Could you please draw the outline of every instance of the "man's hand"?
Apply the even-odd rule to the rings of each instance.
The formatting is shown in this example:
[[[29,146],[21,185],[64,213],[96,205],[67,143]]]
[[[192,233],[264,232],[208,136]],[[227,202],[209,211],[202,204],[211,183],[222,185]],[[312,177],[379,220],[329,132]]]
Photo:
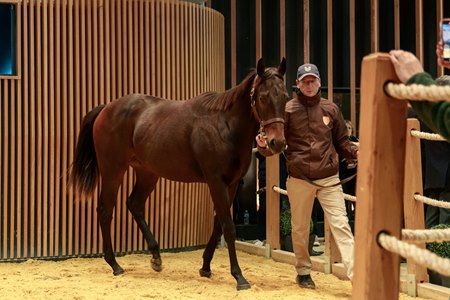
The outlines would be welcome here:
[[[389,54],[397,75],[401,82],[405,83],[415,74],[424,72],[423,68],[420,62],[415,55],[410,52],[401,50],[391,50]]]
[[[260,134],[258,134],[255,139],[256,140],[257,148],[258,152],[265,157],[273,155],[273,152],[268,148],[267,143],[263,136]]]

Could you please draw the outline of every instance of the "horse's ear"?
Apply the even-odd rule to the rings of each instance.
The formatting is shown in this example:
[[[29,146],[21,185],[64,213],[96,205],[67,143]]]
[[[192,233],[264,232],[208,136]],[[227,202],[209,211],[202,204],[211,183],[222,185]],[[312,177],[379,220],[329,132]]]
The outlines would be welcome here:
[[[264,62],[263,64],[263,60],[261,57],[258,61],[257,66],[257,74],[261,77],[263,76],[265,69]]]
[[[286,59],[283,57],[278,68],[278,73],[283,76],[284,76],[284,75],[286,71]]]

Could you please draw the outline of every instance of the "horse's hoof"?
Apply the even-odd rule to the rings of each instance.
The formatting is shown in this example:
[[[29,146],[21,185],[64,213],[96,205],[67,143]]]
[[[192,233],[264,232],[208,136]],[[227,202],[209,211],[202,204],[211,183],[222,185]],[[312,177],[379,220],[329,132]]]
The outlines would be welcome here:
[[[116,276],[124,274],[124,270],[120,267],[119,268],[113,271],[113,275]]]
[[[237,290],[239,291],[241,290],[245,290],[250,289],[250,284],[248,283],[239,283],[241,284],[237,284]]]
[[[153,270],[157,272],[161,272],[163,268],[162,267],[162,262],[161,258],[154,259],[152,258],[151,262],[151,266]]]
[[[202,268],[201,270],[200,268],[199,273],[201,277],[205,277],[210,278],[212,274],[211,271],[204,271]]]

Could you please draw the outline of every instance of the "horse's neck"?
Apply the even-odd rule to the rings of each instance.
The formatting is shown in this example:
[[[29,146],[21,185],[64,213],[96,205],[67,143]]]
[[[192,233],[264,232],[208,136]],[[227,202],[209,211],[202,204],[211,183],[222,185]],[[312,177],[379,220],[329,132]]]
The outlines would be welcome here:
[[[235,135],[239,137],[239,142],[252,146],[253,140],[257,133],[259,126],[252,111],[251,105],[250,92],[243,90],[236,95],[237,98],[230,110],[227,112],[228,114],[227,118],[230,120],[231,129]]]

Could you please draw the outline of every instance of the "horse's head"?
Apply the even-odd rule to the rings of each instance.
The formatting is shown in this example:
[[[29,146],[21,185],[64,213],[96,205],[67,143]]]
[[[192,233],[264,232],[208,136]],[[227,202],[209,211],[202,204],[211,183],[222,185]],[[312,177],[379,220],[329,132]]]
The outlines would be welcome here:
[[[279,153],[285,149],[286,143],[284,132],[284,125],[285,107],[286,103],[289,98],[283,78],[286,70],[286,60],[283,58],[278,68],[265,68],[262,59],[257,62],[257,74],[253,82],[251,93],[251,97],[252,109],[256,119],[260,124],[260,130],[259,135],[266,144],[267,147],[275,154]]]

